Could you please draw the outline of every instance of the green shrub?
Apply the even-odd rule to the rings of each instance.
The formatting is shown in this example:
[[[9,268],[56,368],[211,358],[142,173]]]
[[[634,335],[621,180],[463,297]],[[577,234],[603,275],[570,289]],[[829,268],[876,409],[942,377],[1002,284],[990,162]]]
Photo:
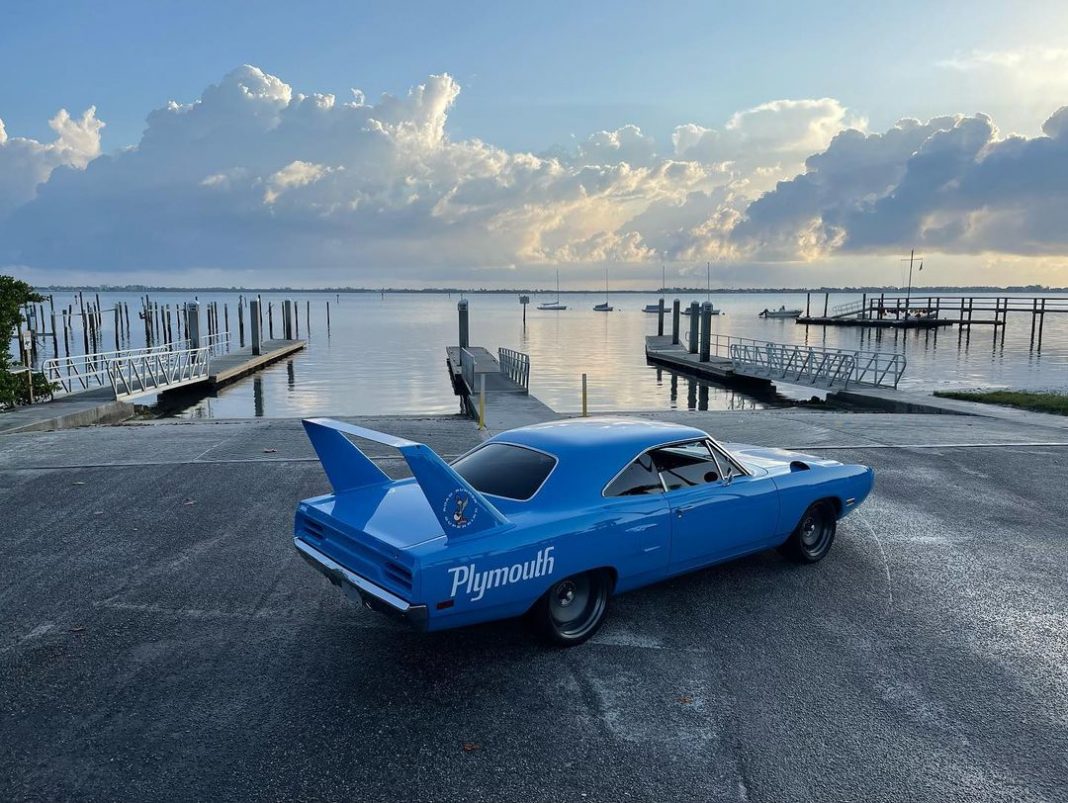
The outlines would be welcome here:
[[[7,346],[22,319],[22,308],[24,304],[40,302],[44,299],[28,284],[11,276],[0,275],[0,337],[4,338],[4,347],[0,349],[0,408],[28,403],[30,398],[29,381],[25,373],[12,373],[12,368],[18,364],[13,359]],[[40,372],[33,373],[34,399],[40,399],[49,396],[52,391],[52,386]]]

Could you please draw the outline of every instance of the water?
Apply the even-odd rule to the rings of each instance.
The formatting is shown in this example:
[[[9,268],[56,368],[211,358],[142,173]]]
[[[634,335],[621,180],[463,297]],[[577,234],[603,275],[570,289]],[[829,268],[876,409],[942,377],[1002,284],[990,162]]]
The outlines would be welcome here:
[[[444,363],[444,347],[457,341],[457,294],[386,294],[268,293],[260,296],[275,309],[275,335],[281,337],[280,308],[283,297],[299,304],[301,338],[308,339],[308,349],[219,391],[218,396],[188,399],[167,414],[204,418],[395,414],[449,414],[459,410]],[[469,295],[472,344],[514,349],[531,354],[530,392],[558,411],[578,411],[582,372],[587,373],[591,411],[688,408],[714,409],[753,409],[776,403],[710,384],[679,379],[644,362],[644,335],[656,333],[657,315],[642,312],[643,305],[656,303],[656,295],[621,294],[608,297],[616,311],[600,314],[591,308],[604,300],[604,293],[562,295],[567,311],[537,311],[536,305],[550,296],[533,297],[524,327],[517,296],[501,294]],[[757,317],[764,308],[805,308],[805,294],[725,294],[712,297],[724,314],[713,319],[713,331],[742,337],[833,348],[903,351],[909,361],[901,388],[920,389],[990,386],[1036,389],[1068,389],[1068,315],[1046,315],[1041,353],[1030,349],[1030,315],[1010,313],[1003,345],[990,326],[977,326],[961,337],[955,328],[913,331],[796,325],[792,320],[765,320]],[[108,311],[117,299],[131,305],[131,347],[144,345],[144,331],[133,317],[141,306],[136,294],[100,293],[102,307]],[[237,343],[236,307],[239,293],[196,293],[203,307],[210,300],[229,305],[232,339]],[[192,299],[194,292],[151,293],[152,300],[174,307]],[[111,314],[105,311],[102,350],[115,348]],[[789,398],[809,398],[813,390],[780,384],[780,392]],[[858,299],[860,294],[831,294],[830,306]],[[73,293],[56,293],[56,310],[72,302]],[[70,353],[81,353],[81,333],[76,327]],[[813,312],[822,312],[823,296],[812,295]],[[326,326],[326,302],[331,306],[331,327]],[[704,296],[682,296],[683,306]],[[311,303],[310,333],[305,312]],[[670,305],[665,329],[670,332]]]

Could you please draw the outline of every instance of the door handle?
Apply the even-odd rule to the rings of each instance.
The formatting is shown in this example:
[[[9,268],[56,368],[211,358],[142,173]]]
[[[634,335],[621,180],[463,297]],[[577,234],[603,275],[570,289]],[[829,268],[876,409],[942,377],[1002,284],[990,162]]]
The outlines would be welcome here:
[[[681,518],[685,512],[695,509],[696,505],[682,505],[684,506],[679,506],[676,510],[677,517]]]

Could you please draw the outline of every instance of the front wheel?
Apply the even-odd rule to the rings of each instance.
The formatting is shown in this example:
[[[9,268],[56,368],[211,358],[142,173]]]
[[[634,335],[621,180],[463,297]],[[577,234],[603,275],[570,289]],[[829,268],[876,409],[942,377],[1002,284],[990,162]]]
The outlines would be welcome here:
[[[535,605],[531,612],[533,623],[550,642],[562,646],[573,646],[583,643],[595,634],[604,621],[611,591],[611,577],[606,571],[592,571],[570,576],[555,583]]]
[[[821,501],[813,504],[807,509],[793,532],[780,549],[788,556],[799,563],[814,563],[824,558],[831,548],[836,532],[837,517],[831,502]]]

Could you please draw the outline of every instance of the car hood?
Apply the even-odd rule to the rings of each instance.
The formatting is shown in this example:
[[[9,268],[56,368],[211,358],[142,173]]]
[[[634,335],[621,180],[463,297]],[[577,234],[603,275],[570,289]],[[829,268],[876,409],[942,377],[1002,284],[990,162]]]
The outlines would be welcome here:
[[[729,443],[724,445],[727,450],[748,469],[758,469],[772,473],[781,473],[790,470],[791,463],[800,461],[810,467],[842,465],[839,461],[822,458],[803,453],[782,449],[742,444]]]

